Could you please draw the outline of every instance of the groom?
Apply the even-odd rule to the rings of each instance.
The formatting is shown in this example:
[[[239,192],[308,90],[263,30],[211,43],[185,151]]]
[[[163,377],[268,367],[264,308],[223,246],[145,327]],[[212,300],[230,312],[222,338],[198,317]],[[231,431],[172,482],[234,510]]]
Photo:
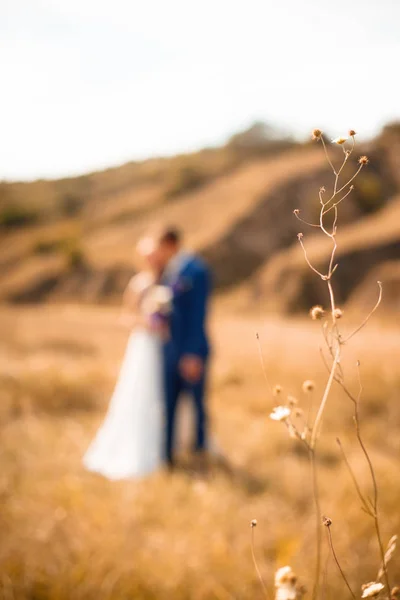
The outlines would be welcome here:
[[[174,464],[173,450],[175,434],[176,410],[182,392],[188,392],[193,399],[196,420],[195,441],[195,453],[203,454],[207,444],[207,418],[205,402],[205,390],[209,352],[209,344],[206,331],[206,321],[209,297],[211,289],[209,269],[200,258],[187,252],[182,248],[180,231],[173,226],[161,230],[157,237],[157,255],[162,274],[161,283],[171,288],[173,293],[173,304],[170,322],[170,335],[164,346],[164,364],[166,411],[166,460],[171,468]]]

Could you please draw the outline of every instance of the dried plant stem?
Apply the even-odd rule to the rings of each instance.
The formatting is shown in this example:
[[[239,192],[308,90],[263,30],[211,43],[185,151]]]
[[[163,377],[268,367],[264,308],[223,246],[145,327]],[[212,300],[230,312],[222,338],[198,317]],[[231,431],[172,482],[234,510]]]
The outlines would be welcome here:
[[[265,597],[269,600],[271,600],[271,596],[267,588],[266,587],[260,571],[257,562],[255,554],[254,545],[254,531],[255,527],[252,526],[251,531],[251,549],[252,557],[255,569],[263,590]]]
[[[373,504],[374,515],[373,516],[377,539],[381,556],[386,586],[389,593],[391,589],[385,558],[385,552],[382,541],[379,519],[379,503],[378,486],[372,461],[361,437],[359,415],[359,401],[361,397],[363,389],[362,385],[360,369],[360,363],[357,364],[358,370],[357,368],[359,383],[359,393],[354,402],[354,419],[356,428],[357,438],[361,447],[369,467],[373,488],[374,497]],[[370,314],[374,312],[379,305],[382,297],[382,287],[380,283],[380,293],[377,305]]]
[[[382,299],[383,291],[382,284],[379,280],[377,283],[379,287],[379,294],[378,299],[374,307],[373,308],[361,324],[361,325],[354,330],[342,343],[346,343],[362,329],[368,322],[371,317],[375,312],[378,308],[381,303]]]
[[[322,531],[321,522],[322,516],[320,504],[320,500],[317,468],[315,452],[313,448],[309,447],[309,453],[312,472],[312,483],[316,517],[316,539],[317,547],[314,582],[313,586],[312,599],[316,600],[318,597],[320,578],[321,562],[322,540]]]
[[[332,162],[329,156],[323,136],[321,136],[321,140],[325,154],[325,155],[330,166],[334,174],[336,175],[336,172]]]
[[[378,515],[378,507],[376,506],[374,510],[375,512],[374,519],[375,529],[379,546],[382,559],[382,566],[384,574],[385,583],[390,594],[391,587],[389,580],[386,562],[385,557],[385,551],[383,546]]]
[[[264,377],[266,381],[268,387],[272,395],[272,386],[270,382],[268,377],[264,358],[261,344],[260,337],[258,333],[256,333],[256,336],[259,353],[260,360]]]
[[[362,493],[354,473],[348,460],[343,447],[339,438],[337,438],[337,442],[339,446],[342,456],[352,480],[358,495],[364,508],[365,512],[371,515],[371,510],[369,506]]]
[[[334,380],[335,374],[339,359],[340,355],[340,349],[338,348],[332,365],[329,377],[324,393],[317,415],[312,432],[311,437],[310,445],[312,450],[314,450],[318,436],[321,421],[328,397]]]
[[[389,579],[386,563],[384,547],[383,546],[379,518],[379,498],[377,481],[373,465],[367,449],[364,443],[361,435],[359,413],[359,402],[363,391],[360,372],[360,364],[358,364],[359,392],[357,398],[350,392],[342,380],[337,381],[340,386],[353,403],[354,409],[354,420],[356,431],[356,436],[369,468],[373,490],[373,498],[370,508],[358,485],[355,481],[355,477],[347,460],[342,450],[344,456],[357,491],[362,501],[364,509],[373,519],[377,539],[382,562],[382,565],[385,581],[388,591],[391,589]]]
[[[332,554],[333,557],[342,577],[353,599],[356,600],[356,596],[352,590],[350,585],[344,572],[337,557],[334,547],[332,537],[331,530],[330,526],[326,526],[328,536],[329,544]]]
[[[349,133],[352,138],[352,146],[349,150],[344,144],[345,139],[336,142],[342,146],[344,156],[340,167],[336,168],[331,160],[324,140],[320,130],[314,130],[314,138],[321,141],[325,155],[334,175],[332,195],[325,201],[325,186],[319,189],[320,212],[318,226],[299,217],[299,210],[293,211],[297,218],[304,223],[313,227],[317,226],[325,236],[331,240],[332,247],[326,273],[322,272],[311,263],[303,239],[303,233],[298,233],[298,239],[304,254],[305,260],[310,269],[324,281],[326,281],[329,295],[331,312],[331,322],[324,325],[323,334],[332,362],[329,366],[321,350],[321,354],[329,375],[312,429],[308,446],[312,470],[314,501],[317,520],[317,547],[316,570],[312,599],[317,600],[319,594],[321,555],[321,514],[317,472],[316,449],[324,413],[333,382],[337,382],[354,404],[354,417],[357,439],[369,467],[373,490],[373,499],[371,500],[364,494],[359,485],[339,439],[338,441],[341,451],[364,511],[374,519],[376,535],[382,560],[382,568],[388,593],[390,594],[390,588],[378,512],[378,487],[372,462],[361,435],[358,406],[362,391],[361,380],[359,375],[360,390],[357,398],[345,386],[343,370],[341,366],[341,348],[363,328],[380,305],[382,298],[382,286],[379,281],[379,297],[374,307],[361,324],[343,340],[337,321],[343,313],[336,305],[334,290],[332,284],[332,278],[338,266],[335,262],[337,247],[336,239],[338,218],[338,207],[349,195],[354,188],[352,183],[368,160],[367,157],[360,157],[357,169],[344,185],[339,184],[340,177],[355,147],[354,130]],[[329,543],[333,557],[352,597],[355,600],[355,596],[341,567],[334,549],[330,528],[331,522],[328,518],[325,522],[328,530]],[[326,225],[325,216],[333,210],[333,223]]]

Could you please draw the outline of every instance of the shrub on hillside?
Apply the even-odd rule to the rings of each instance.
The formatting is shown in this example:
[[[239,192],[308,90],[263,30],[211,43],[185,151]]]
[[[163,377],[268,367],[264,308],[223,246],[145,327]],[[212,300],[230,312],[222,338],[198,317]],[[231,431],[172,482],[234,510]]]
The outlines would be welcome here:
[[[62,213],[66,216],[74,216],[80,213],[84,205],[84,201],[83,197],[78,194],[72,193],[66,193],[61,197],[60,201]]]
[[[183,164],[174,169],[170,176],[165,193],[167,199],[173,198],[187,192],[194,190],[204,184],[208,178],[207,174],[198,167],[187,164]]]
[[[34,209],[14,204],[7,204],[0,208],[0,228],[8,229],[20,227],[34,223],[38,220],[38,213]]]
[[[85,265],[86,261],[84,251],[81,245],[79,240],[75,238],[70,239],[66,240],[61,244],[60,249],[66,260],[68,268],[73,269],[71,270],[77,269]]]

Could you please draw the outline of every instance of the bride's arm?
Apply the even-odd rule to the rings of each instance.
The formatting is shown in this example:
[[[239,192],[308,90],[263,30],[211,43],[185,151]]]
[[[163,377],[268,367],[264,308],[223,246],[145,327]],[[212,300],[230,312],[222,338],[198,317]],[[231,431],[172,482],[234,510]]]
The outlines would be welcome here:
[[[146,321],[143,315],[140,314],[139,307],[139,301],[141,293],[140,283],[137,275],[131,279],[126,288],[123,295],[122,304],[119,319],[119,323],[125,327],[132,329],[141,326],[147,325]]]

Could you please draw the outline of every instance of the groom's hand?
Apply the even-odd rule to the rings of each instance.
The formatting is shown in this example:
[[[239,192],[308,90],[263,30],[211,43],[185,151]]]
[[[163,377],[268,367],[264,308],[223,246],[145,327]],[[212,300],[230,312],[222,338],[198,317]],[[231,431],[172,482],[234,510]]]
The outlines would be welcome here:
[[[197,356],[193,355],[186,355],[181,359],[179,367],[180,367],[180,372],[183,378],[188,382],[192,384],[196,383],[200,380],[203,373],[203,362],[201,358]]]

